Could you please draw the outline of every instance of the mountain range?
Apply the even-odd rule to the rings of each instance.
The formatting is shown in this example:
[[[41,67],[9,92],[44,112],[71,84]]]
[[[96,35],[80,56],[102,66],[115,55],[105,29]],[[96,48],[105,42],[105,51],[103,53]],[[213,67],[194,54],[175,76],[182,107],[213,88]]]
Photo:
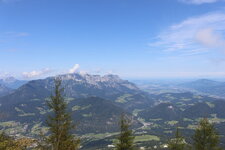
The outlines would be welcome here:
[[[1,84],[11,89],[16,89],[28,82],[29,81],[23,80],[19,80],[13,77],[5,77],[7,78],[0,79],[0,84]]]
[[[118,131],[118,122],[121,114],[126,113],[131,118],[133,118],[134,126],[139,126],[142,124],[134,118],[131,113],[133,108],[144,108],[150,106],[152,103],[147,93],[143,92],[132,83],[126,80],[121,79],[115,75],[107,75],[103,76],[84,74],[66,74],[53,77],[49,77],[45,79],[36,80],[30,81],[9,94],[0,98],[0,110],[2,123],[3,122],[13,121],[18,126],[26,126],[26,129],[21,129],[23,134],[33,133],[30,131],[34,129],[35,125],[44,126],[46,116],[49,112],[46,106],[46,100],[48,100],[54,89],[54,80],[59,77],[62,81],[62,86],[64,89],[63,95],[68,103],[69,109],[73,114],[73,119],[81,124],[77,131],[78,133],[107,132],[113,132]]]
[[[201,79],[194,81],[181,84],[179,85],[182,87],[195,90],[199,92],[205,93],[208,94],[215,95],[213,96],[225,97],[225,82],[221,82],[212,80],[204,79]]]
[[[6,91],[4,95],[0,97],[0,128],[13,135],[35,137],[42,131],[46,132],[45,121],[50,112],[47,107],[46,102],[53,93],[55,79],[61,79],[64,90],[63,95],[68,104],[68,111],[72,114],[72,118],[77,124],[77,128],[76,133],[83,136],[87,148],[89,143],[91,145],[98,145],[99,143],[110,143],[119,131],[118,124],[120,116],[124,112],[132,121],[132,126],[136,136],[140,136],[140,133],[144,134],[154,134],[155,138],[163,141],[165,136],[171,136],[173,128],[178,122],[184,129],[184,134],[189,134],[194,128],[201,117],[207,117],[218,125],[225,123],[225,99],[213,97],[211,93],[207,93],[208,95],[192,92],[192,90],[198,90],[204,93],[202,89],[211,88],[224,85],[220,82],[204,80],[200,80],[179,85],[182,88],[193,89],[187,92],[183,90],[172,92],[157,92],[157,93],[145,91],[137,87],[135,84],[123,79],[116,75],[103,75],[105,76],[76,73],[74,74],[67,74],[50,77],[43,79],[33,80],[23,84],[16,89],[12,90],[4,85],[0,87]],[[155,135],[165,135],[162,138]],[[224,128],[220,128],[221,131],[225,130]],[[146,144],[146,140],[141,142]],[[8,94],[6,89],[9,89]]]
[[[11,104],[21,102],[27,102],[33,99],[45,99],[51,95],[54,87],[54,79],[59,77],[62,81],[62,86],[64,89],[64,96],[70,98],[86,98],[92,96],[99,97],[116,102],[119,105],[123,105],[127,109],[131,109],[135,105],[142,107],[146,107],[150,103],[148,94],[142,91],[134,84],[126,80],[121,80],[118,76],[114,75],[108,75],[102,76],[96,75],[82,74],[76,73],[78,74],[69,74],[61,75],[54,77],[49,77],[45,79],[42,79],[30,81],[14,91],[14,92],[4,97],[0,98],[0,103],[7,103]],[[139,99],[138,103],[134,100]]]

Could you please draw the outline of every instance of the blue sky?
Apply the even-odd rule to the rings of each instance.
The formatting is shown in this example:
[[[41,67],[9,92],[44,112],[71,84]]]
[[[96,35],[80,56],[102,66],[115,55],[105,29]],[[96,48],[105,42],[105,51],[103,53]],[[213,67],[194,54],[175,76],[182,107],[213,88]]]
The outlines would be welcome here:
[[[34,79],[62,73],[85,72],[93,74],[106,74],[110,73],[117,74],[125,78],[136,78],[195,77],[225,77],[225,0],[0,0],[0,77],[12,75],[24,79]]]

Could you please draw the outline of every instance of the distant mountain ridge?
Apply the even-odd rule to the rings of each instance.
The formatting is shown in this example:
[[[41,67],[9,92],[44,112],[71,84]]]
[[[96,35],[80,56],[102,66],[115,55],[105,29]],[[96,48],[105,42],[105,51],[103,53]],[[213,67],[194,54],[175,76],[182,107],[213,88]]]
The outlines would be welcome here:
[[[159,119],[168,121],[177,120],[181,120],[185,118],[194,119],[207,117],[208,118],[212,117],[212,115],[215,115],[216,117],[223,118],[225,117],[225,111],[224,107],[225,105],[225,101],[221,99],[211,98],[213,99],[207,99],[207,97],[203,97],[202,100],[196,101],[194,102],[190,100],[192,103],[185,105],[185,103],[180,103],[185,100],[180,99],[178,103],[178,101],[168,101],[159,103],[151,107],[140,112],[139,111],[139,116],[143,118],[148,121],[150,120]],[[186,100],[188,100],[188,97],[186,97]],[[179,105],[184,105],[183,107]]]
[[[0,85],[0,97],[3,96],[10,94],[13,90],[1,84]]]
[[[114,131],[112,132],[118,131],[118,121],[120,116],[123,112],[127,113],[132,118],[132,110],[139,107],[143,108],[149,106],[152,102],[148,95],[137,88],[136,85],[126,80],[122,80],[116,75],[107,75],[103,76],[77,73],[75,74],[66,74],[53,77],[49,77],[45,79],[33,80],[23,85],[10,94],[0,98],[0,114],[1,120],[6,122],[11,121],[17,122],[20,126],[27,126],[27,129],[22,133],[27,134],[38,123],[41,127],[49,111],[46,105],[46,101],[53,92],[54,86],[54,81],[57,77],[62,80],[62,87],[64,91],[63,95],[68,103],[69,110],[75,113],[73,117],[74,120],[83,124],[79,128],[79,133],[101,132]],[[137,120],[134,124],[140,125]]]
[[[54,86],[54,79],[59,78],[62,80],[62,86],[64,89],[64,96],[67,97],[79,97],[77,98],[88,97],[93,96],[100,97],[111,100],[115,100],[118,96],[120,96],[124,94],[131,94],[140,93],[141,91],[134,84],[129,82],[130,81],[120,79],[118,76],[114,75],[107,75],[103,76],[97,75],[81,74],[78,73],[74,74],[69,74],[61,75],[53,77],[49,77],[45,79],[33,80],[23,85],[19,88],[13,93],[4,97],[4,98],[0,99],[0,103],[6,101],[11,102],[15,100],[18,101],[29,101],[30,99],[34,99],[39,98],[37,99],[45,98],[50,96],[53,90]]]
[[[19,80],[13,77],[5,77],[7,78],[0,79],[0,84],[1,84],[7,87],[12,89],[16,89],[28,82],[28,81],[23,80]]]
[[[225,98],[225,82],[220,82],[212,80],[206,79],[201,79],[191,82],[180,84],[181,87],[192,89],[203,93],[212,95],[216,96],[223,97]]]

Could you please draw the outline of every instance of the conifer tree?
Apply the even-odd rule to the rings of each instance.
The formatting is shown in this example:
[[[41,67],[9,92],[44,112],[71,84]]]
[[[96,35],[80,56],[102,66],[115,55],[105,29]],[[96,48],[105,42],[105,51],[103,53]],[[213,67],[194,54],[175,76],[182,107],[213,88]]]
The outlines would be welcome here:
[[[6,150],[12,147],[13,144],[14,146],[13,142],[13,139],[5,134],[6,133],[2,132],[0,134],[0,150]]]
[[[25,147],[22,147],[25,145],[19,145],[15,139],[7,135],[3,132],[1,132],[0,135],[0,150],[21,150]]]
[[[48,125],[50,134],[47,140],[52,150],[77,150],[79,147],[79,139],[75,139],[74,135],[71,133],[75,126],[72,121],[71,116],[67,111],[67,104],[65,100],[62,95],[63,89],[59,86],[61,86],[61,80],[56,78],[55,83],[55,88],[54,95],[52,95],[50,100],[48,102],[47,100],[48,107],[52,110],[52,114],[48,117],[47,124]]]
[[[185,150],[186,146],[185,140],[180,133],[179,128],[177,127],[175,135],[175,138],[171,139],[168,144],[168,146],[169,150]]]
[[[125,114],[123,114],[121,115],[120,124],[120,134],[118,138],[118,143],[116,145],[116,150],[133,150],[134,148],[134,136],[132,135],[133,133],[131,129],[129,129],[130,127],[130,120],[127,118],[126,118]]]
[[[205,119],[207,118],[200,120],[199,126],[198,127],[195,131],[195,133],[193,137],[194,145],[194,149],[197,150],[220,150],[219,145],[218,147],[219,141],[219,136],[214,127],[208,120],[209,119]]]

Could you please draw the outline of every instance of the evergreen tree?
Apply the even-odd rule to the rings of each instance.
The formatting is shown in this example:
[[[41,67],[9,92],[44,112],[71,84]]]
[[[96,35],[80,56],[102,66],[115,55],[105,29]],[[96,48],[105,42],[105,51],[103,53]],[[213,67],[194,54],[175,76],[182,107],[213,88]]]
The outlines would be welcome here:
[[[220,150],[219,145],[218,147],[219,141],[219,136],[216,131],[213,125],[205,118],[205,119],[200,120],[199,126],[198,127],[195,131],[195,133],[193,137],[194,145],[194,149],[197,150]]]
[[[134,148],[134,136],[132,135],[133,133],[131,129],[129,129],[130,127],[130,120],[123,114],[121,115],[120,124],[120,134],[118,138],[118,143],[116,145],[116,150],[133,150]]]
[[[79,139],[75,139],[74,135],[71,133],[75,126],[72,121],[70,114],[67,111],[67,104],[62,96],[63,89],[59,87],[61,86],[61,80],[57,79],[55,81],[55,91],[54,95],[52,95],[50,100],[47,103],[49,107],[52,111],[52,115],[50,115],[47,121],[47,124],[49,128],[50,134],[48,138],[47,137],[47,141],[51,147],[52,150],[77,150],[79,147]]]
[[[1,132],[0,135],[0,150],[6,150],[10,148],[10,146],[11,148],[13,144],[14,146],[12,138],[8,136],[3,132]]]
[[[168,146],[169,150],[183,150],[187,147],[186,146],[185,140],[180,133],[179,128],[177,127],[175,135],[175,138],[171,139],[168,144]]]
[[[0,150],[21,150],[25,148],[23,147],[24,145],[23,146],[18,144],[16,140],[13,138],[7,135],[3,132],[1,132],[0,135]]]

